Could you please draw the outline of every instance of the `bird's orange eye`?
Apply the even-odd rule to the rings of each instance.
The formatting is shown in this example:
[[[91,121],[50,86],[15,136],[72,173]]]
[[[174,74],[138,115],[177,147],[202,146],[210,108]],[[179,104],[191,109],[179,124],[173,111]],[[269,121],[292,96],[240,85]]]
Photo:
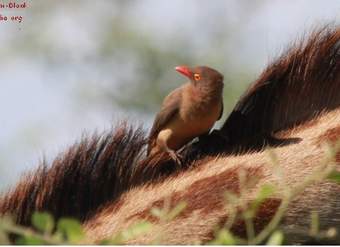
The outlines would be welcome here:
[[[200,74],[195,73],[194,75],[194,79],[197,81],[201,79]]]

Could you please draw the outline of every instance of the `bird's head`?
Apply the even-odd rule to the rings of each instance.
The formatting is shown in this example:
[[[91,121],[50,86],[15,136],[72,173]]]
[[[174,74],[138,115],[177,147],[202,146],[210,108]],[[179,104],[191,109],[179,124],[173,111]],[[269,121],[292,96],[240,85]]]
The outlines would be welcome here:
[[[176,69],[175,70],[187,77],[190,81],[192,83],[196,86],[202,85],[206,85],[214,87],[215,86],[219,86],[223,85],[223,75],[214,69],[210,68],[206,66],[200,66],[189,68],[191,67],[183,66],[178,66],[174,68]]]

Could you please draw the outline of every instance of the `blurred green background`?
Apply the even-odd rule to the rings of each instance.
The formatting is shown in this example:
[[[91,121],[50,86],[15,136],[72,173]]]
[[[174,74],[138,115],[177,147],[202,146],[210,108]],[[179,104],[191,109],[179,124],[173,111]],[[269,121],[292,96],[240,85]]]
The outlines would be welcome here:
[[[149,128],[163,98],[168,92],[185,82],[184,78],[176,73],[173,68],[178,65],[207,65],[217,69],[225,75],[225,119],[237,100],[249,83],[255,79],[270,61],[274,59],[286,46],[312,28],[330,22],[339,23],[340,1],[307,0],[290,1],[188,0],[159,1],[155,0],[136,1],[130,0],[113,1],[109,0],[29,0],[27,9],[9,10],[0,9],[0,15],[23,15],[23,23],[7,22],[0,22],[0,113],[0,191],[16,182],[22,172],[36,167],[43,157],[50,161],[58,153],[74,142],[84,133],[100,132],[108,129],[121,119],[128,119],[131,123]]]

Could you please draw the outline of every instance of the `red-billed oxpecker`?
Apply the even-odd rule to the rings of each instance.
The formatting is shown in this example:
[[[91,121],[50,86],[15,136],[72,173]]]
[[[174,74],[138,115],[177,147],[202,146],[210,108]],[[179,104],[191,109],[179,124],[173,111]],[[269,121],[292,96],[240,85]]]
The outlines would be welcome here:
[[[189,82],[171,92],[164,100],[160,110],[155,119],[149,136],[148,149],[148,156],[160,152],[165,152],[169,154],[172,159],[181,164],[180,157],[176,152],[186,144],[195,138],[209,133],[215,122],[221,118],[223,111],[223,75],[214,69],[204,66],[200,66],[191,68],[184,66],[179,66],[174,69],[189,79]]]

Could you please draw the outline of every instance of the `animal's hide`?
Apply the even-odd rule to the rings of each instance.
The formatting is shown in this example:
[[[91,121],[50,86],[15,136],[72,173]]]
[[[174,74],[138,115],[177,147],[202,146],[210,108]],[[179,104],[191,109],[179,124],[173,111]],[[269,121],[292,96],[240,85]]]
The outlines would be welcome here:
[[[249,202],[256,196],[259,186],[269,183],[275,184],[279,190],[298,187],[313,173],[318,172],[320,168],[326,166],[323,162],[327,148],[323,144],[335,141],[340,135],[340,110],[335,110],[294,129],[281,133],[280,136],[286,138],[301,138],[301,142],[271,149],[277,155],[279,168],[273,166],[268,152],[249,153],[239,156],[218,157],[205,162],[200,162],[199,167],[174,175],[159,183],[136,188],[126,193],[114,203],[105,207],[85,223],[87,234],[96,241],[113,235],[142,219],[148,219],[156,225],[149,234],[129,241],[130,244],[146,244],[151,242],[157,234],[162,233],[162,243],[171,244],[187,244],[206,241],[212,239],[214,230],[228,219],[228,203],[225,198],[225,191],[240,193],[240,184],[238,172],[244,170],[248,181],[254,178],[254,184],[250,187],[246,188],[242,197],[244,201]],[[308,187],[291,203],[283,220],[282,227],[286,234],[286,241],[296,243],[302,243],[308,239],[310,223],[310,214],[313,209],[319,213],[321,229],[325,230],[329,227],[335,227],[340,231],[340,185],[330,182],[318,182]],[[170,200],[172,207],[182,201],[186,202],[187,206],[179,216],[170,222],[159,222],[150,212],[152,207],[163,207],[164,200]],[[255,226],[258,231],[270,220],[281,203],[280,196],[278,195],[266,200],[260,208],[255,219]],[[244,223],[237,221],[232,229],[234,233],[245,237]],[[340,242],[340,235],[335,241]],[[340,161],[339,155],[336,161]]]

